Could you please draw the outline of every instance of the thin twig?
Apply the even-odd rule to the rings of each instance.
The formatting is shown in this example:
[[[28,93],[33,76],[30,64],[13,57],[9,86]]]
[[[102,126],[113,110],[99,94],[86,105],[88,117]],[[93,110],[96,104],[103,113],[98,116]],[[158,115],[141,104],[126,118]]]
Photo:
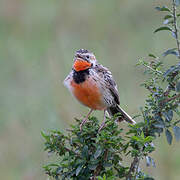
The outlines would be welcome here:
[[[180,94],[174,96],[173,97],[166,99],[161,102],[165,103],[173,100],[180,98]]]
[[[138,172],[140,160],[140,158],[138,158],[138,161],[136,167],[135,173],[135,177],[136,177]]]
[[[97,177],[100,173],[103,167],[102,164],[102,162],[100,162],[96,169],[95,169],[93,177],[90,179],[95,180],[97,180]],[[104,161],[107,161],[108,154],[108,150],[106,149],[104,153],[104,159],[103,157]]]
[[[172,3],[173,9],[172,7],[173,11],[173,19],[174,19],[173,23],[175,36],[177,46],[178,52],[178,57],[180,60],[180,43],[178,37],[178,32],[177,21],[176,6],[175,0],[173,0]]]
[[[133,162],[132,162],[129,170],[126,177],[126,180],[132,180],[132,175],[135,171],[138,165],[140,160],[138,156],[135,156]]]
[[[156,70],[149,66],[145,64],[143,64],[144,66],[152,71],[161,75],[164,74],[160,71]]]
[[[166,88],[166,89],[163,94],[164,96],[168,96],[170,92],[170,88],[169,84]]]

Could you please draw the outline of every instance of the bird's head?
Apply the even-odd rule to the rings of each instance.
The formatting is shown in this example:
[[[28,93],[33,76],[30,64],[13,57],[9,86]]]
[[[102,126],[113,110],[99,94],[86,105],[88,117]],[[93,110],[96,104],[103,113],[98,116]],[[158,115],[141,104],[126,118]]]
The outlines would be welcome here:
[[[96,65],[97,62],[95,57],[94,54],[89,51],[84,49],[79,49],[81,50],[76,51],[74,58],[74,60],[73,69],[78,72],[78,71],[82,71],[90,68]]]

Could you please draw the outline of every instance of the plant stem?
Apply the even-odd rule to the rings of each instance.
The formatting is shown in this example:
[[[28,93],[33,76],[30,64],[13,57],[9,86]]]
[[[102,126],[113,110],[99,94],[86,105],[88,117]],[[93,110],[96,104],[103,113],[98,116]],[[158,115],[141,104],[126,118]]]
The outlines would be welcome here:
[[[160,71],[156,70],[149,66],[145,64],[143,64],[144,66],[152,71],[161,75],[164,74]]]
[[[173,16],[174,22],[173,23],[175,36],[178,52],[178,57],[180,60],[180,43],[178,37],[178,32],[177,21],[176,6],[175,0],[172,0],[173,12]]]
[[[180,94],[178,94],[170,98],[164,100],[163,103],[166,103],[173,100],[180,98]]]
[[[138,167],[139,165],[140,158],[137,156],[135,156],[133,162],[131,164],[129,171],[127,175],[126,180],[132,180],[132,178],[133,174]]]

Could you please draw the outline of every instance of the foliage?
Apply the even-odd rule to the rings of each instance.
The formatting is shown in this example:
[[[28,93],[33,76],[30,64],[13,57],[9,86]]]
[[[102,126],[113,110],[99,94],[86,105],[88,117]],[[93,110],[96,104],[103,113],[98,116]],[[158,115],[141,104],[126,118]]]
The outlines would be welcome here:
[[[45,144],[45,149],[50,153],[55,153],[56,155],[61,157],[61,160],[57,163],[50,164],[44,167],[47,174],[57,179],[60,177],[62,179],[106,179],[114,179],[126,177],[128,180],[128,177],[135,177],[141,178],[146,176],[140,171],[141,170],[131,166],[131,162],[129,165],[124,165],[123,160],[125,156],[126,156],[132,159],[134,158],[139,160],[146,157],[150,166],[150,162],[154,163],[153,159],[145,156],[154,151],[154,147],[150,143],[154,138],[151,136],[145,136],[143,131],[144,123],[141,123],[134,125],[129,126],[129,131],[124,135],[122,135],[123,129],[119,129],[117,122],[113,119],[108,119],[106,122],[106,126],[99,133],[99,123],[96,117],[91,117],[87,123],[83,127],[82,133],[79,127],[81,121],[77,120],[77,124],[71,127],[67,136],[58,131],[53,131],[49,134],[42,133],[42,134],[46,141]]]
[[[171,32],[172,36],[176,40],[177,47],[169,49],[164,52],[160,58],[152,54],[149,54],[150,60],[151,61],[139,60],[138,66],[139,65],[145,66],[145,73],[149,75],[148,80],[142,84],[149,92],[148,99],[147,97],[145,106],[142,110],[144,120],[148,122],[148,126],[146,128],[146,135],[156,136],[156,134],[161,135],[164,131],[166,136],[168,144],[171,144],[173,137],[172,132],[173,130],[176,140],[180,140],[180,128],[178,125],[179,121],[178,119],[180,115],[179,109],[180,95],[180,73],[179,75],[180,69],[180,63],[175,65],[171,65],[171,67],[166,68],[163,64],[164,56],[171,55],[176,57],[180,59],[180,52],[178,34],[177,22],[177,18],[180,14],[176,14],[176,6],[179,5],[178,1],[172,0],[172,9],[164,6],[155,8],[159,11],[166,12],[163,19],[165,20],[164,23],[166,26],[159,27],[153,32],[165,31],[167,30]]]
[[[81,120],[76,120],[77,124],[70,129],[67,137],[58,131],[51,131],[49,134],[43,133],[42,134],[46,141],[45,144],[45,150],[51,153],[55,153],[61,159],[56,163],[50,164],[44,167],[45,170],[48,175],[56,179],[88,179],[109,180],[121,178],[129,179],[153,179],[144,173],[140,168],[140,161],[146,158],[147,166],[151,165],[155,166],[154,160],[150,157],[150,153],[154,151],[155,149],[152,142],[154,140],[164,132],[168,143],[171,144],[173,139],[173,133],[177,141],[180,140],[180,128],[178,124],[180,122],[179,118],[180,114],[179,106],[180,100],[180,63],[166,67],[163,65],[163,60],[167,55],[171,55],[179,59],[180,59],[180,45],[178,35],[177,19],[180,15],[176,11],[176,9],[180,3],[180,0],[172,0],[172,8],[164,7],[156,7],[157,10],[165,14],[163,20],[163,26],[156,29],[154,33],[162,31],[170,32],[176,43],[176,47],[166,50],[159,58],[153,54],[149,54],[149,60],[140,59],[137,65],[145,67],[145,72],[148,76],[148,79],[141,85],[149,91],[144,107],[140,108],[141,112],[141,115],[136,117],[143,120],[135,125],[130,125],[127,131],[118,128],[118,125],[115,120],[117,116],[107,120],[106,126],[98,133],[99,123],[96,117],[90,117],[89,122],[84,125],[81,133],[79,127]],[[125,157],[131,160],[129,163],[125,162]]]

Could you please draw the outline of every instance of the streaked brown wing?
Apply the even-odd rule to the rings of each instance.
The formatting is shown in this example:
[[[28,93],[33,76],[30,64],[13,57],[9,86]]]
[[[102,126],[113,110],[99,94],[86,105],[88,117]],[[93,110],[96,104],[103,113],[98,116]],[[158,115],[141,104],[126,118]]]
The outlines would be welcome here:
[[[120,104],[118,92],[117,85],[112,76],[112,73],[105,67],[100,64],[97,64],[94,68],[101,78],[103,78],[106,84],[106,86],[110,91],[114,99],[115,103],[119,104],[118,105]]]

